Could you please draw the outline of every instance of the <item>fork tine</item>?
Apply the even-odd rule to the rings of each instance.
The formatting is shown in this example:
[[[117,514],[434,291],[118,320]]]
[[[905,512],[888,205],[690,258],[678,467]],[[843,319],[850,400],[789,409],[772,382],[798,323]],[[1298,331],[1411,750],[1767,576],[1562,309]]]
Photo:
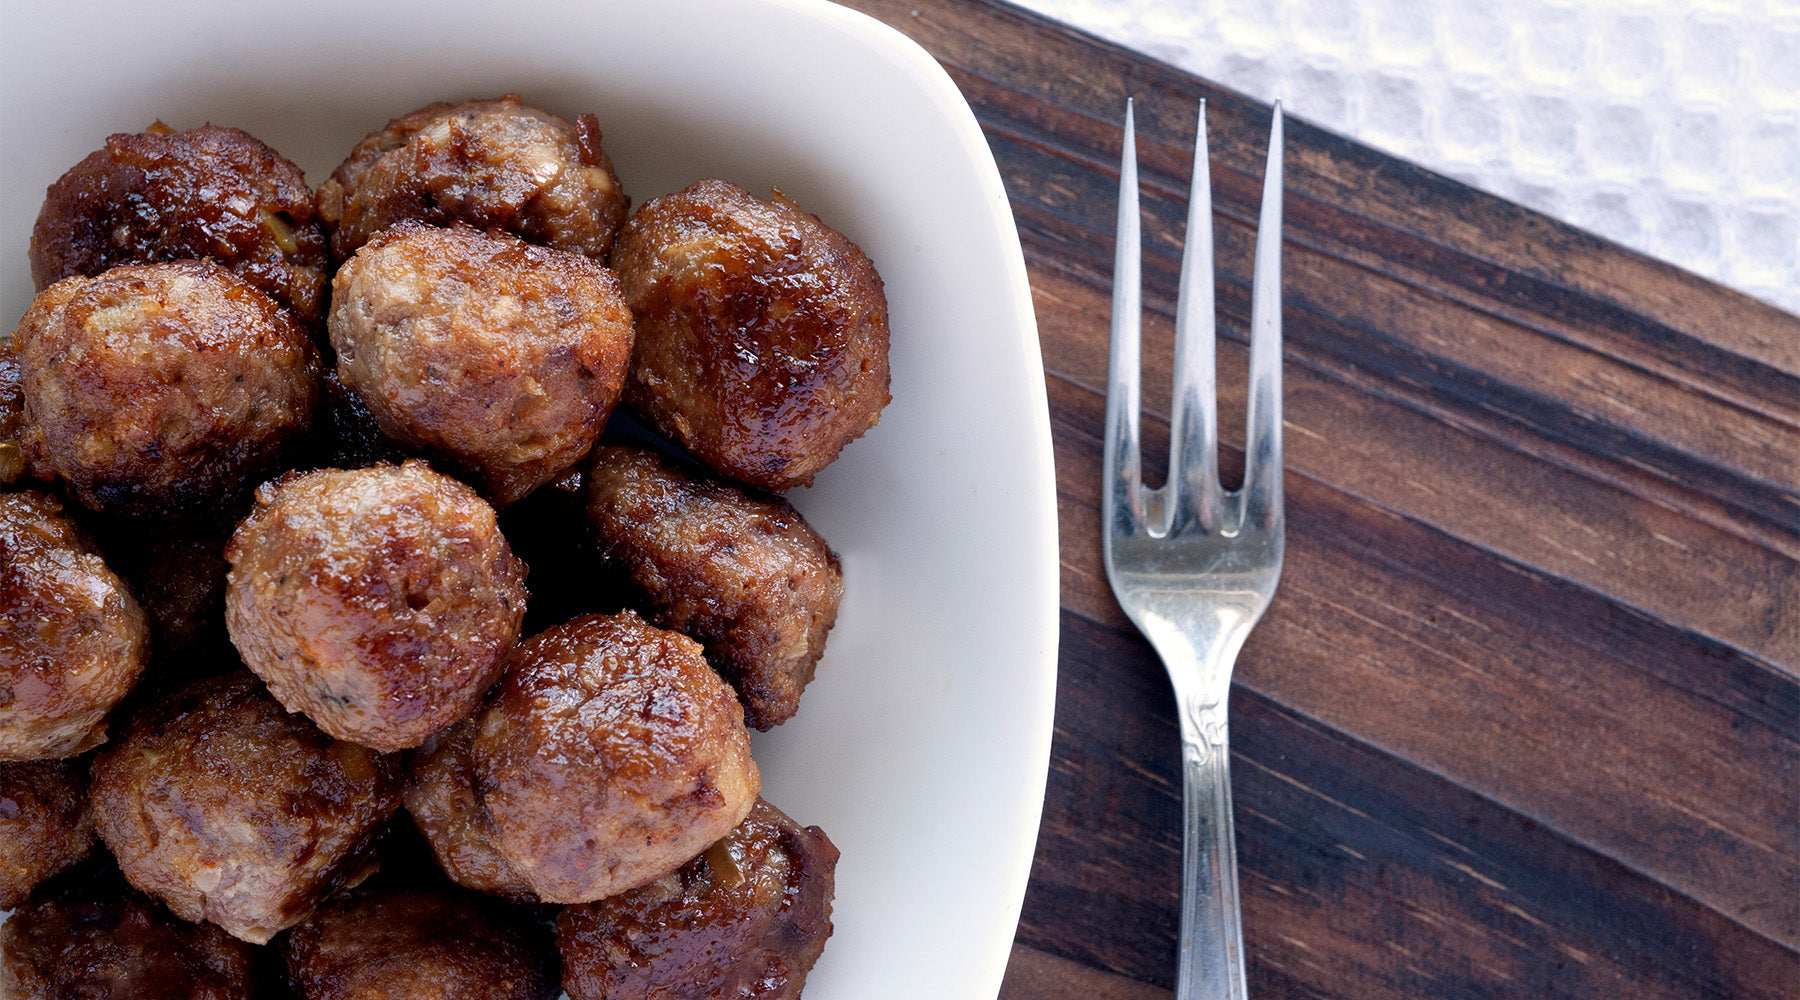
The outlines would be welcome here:
[[[1253,275],[1245,485],[1243,491],[1243,523],[1270,526],[1281,519],[1283,506],[1281,267],[1283,113],[1279,102],[1275,102],[1257,235]]]
[[[1210,531],[1218,526],[1223,497],[1218,475],[1216,396],[1216,350],[1213,231],[1205,99],[1200,100],[1185,241],[1176,311],[1173,395],[1168,485],[1171,533],[1191,524]]]
[[[1140,236],[1138,187],[1133,106],[1128,97],[1125,117],[1113,283],[1112,321],[1104,452],[1103,505],[1108,528],[1104,535],[1109,542],[1116,530],[1130,535],[1144,526],[1139,446]]]

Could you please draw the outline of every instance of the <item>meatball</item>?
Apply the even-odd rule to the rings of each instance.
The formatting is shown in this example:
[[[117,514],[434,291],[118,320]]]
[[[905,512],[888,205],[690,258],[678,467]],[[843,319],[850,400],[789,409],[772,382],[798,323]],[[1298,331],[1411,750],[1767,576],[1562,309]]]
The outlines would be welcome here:
[[[710,180],[647,203],[624,227],[612,260],[637,323],[637,338],[624,395],[624,403],[717,471],[776,493],[808,483],[850,442],[875,425],[889,400],[888,321],[882,282],[868,258],[852,242],[778,193],[767,203],[724,181]]]
[[[31,903],[13,913],[0,930],[0,952],[5,956],[0,971],[0,995],[17,1000],[244,1000],[254,996],[252,948],[212,926],[180,922],[163,907],[118,883],[116,876],[96,886]]]
[[[435,103],[394,120],[364,138],[318,190],[318,210],[330,230],[332,251],[343,261],[379,231],[408,219],[445,227],[457,221],[487,232],[507,232],[533,243],[605,260],[629,206],[602,143],[598,121],[590,114],[580,115],[575,124],[521,103],[517,94],[456,105]]]
[[[474,742],[478,726],[472,717],[449,727],[408,756],[403,802],[445,873],[454,881],[466,887],[526,901],[537,901],[531,889],[496,848],[492,816],[475,792]]]
[[[653,450],[610,444],[597,449],[588,476],[588,514],[603,564],[627,574],[643,595],[651,622],[701,641],[709,661],[736,689],[750,725],[766,731],[794,716],[803,688],[810,682],[842,599],[843,583],[837,556],[786,500],[767,494],[749,494],[731,485],[688,475],[664,463]]]
[[[91,790],[95,827],[133,885],[162,899],[181,919],[210,921],[237,938],[260,944],[304,918],[327,893],[367,875],[367,851],[399,804],[399,763],[355,744],[331,740],[302,717],[285,712],[252,675],[242,672],[199,681],[137,715],[123,739],[96,757]]]
[[[115,134],[51,186],[30,240],[32,275],[39,291],[68,276],[95,276],[115,266],[192,259],[211,260],[226,267],[282,305],[291,308],[303,323],[315,324],[322,318],[329,261],[324,233],[315,217],[313,195],[299,167],[240,129],[209,125],[177,132],[159,122],[141,134]]]
[[[302,1000],[550,1000],[560,993],[555,949],[547,931],[518,909],[459,890],[406,889],[381,892],[360,890],[352,897],[327,903],[287,935],[284,950],[289,974]]]
[[[329,326],[340,378],[362,399],[386,436],[458,465],[500,506],[519,499],[583,458],[597,441],[622,387],[633,341],[632,318],[612,273],[585,257],[460,228],[445,230],[410,224],[385,231],[365,245],[337,274]]]
[[[281,449],[307,424],[315,404],[320,361],[316,348],[288,312],[228,270],[205,261],[118,267],[95,278],[72,277],[37,295],[16,332],[27,424],[22,444],[36,476],[62,479],[83,505],[136,516],[210,512],[237,499],[280,458]]]
[[[737,825],[750,810],[761,784],[739,706],[730,690],[707,665],[696,642],[674,633],[662,631],[627,613],[579,618],[525,640],[514,653],[493,704],[482,713],[474,751],[478,794],[491,813],[499,851],[541,899],[558,903],[586,902],[628,890],[674,870]]]
[[[54,497],[36,492],[0,493],[0,762],[72,756],[105,741],[105,713],[132,688],[147,663],[150,642],[146,620],[136,601]]]
[[[643,887],[601,901],[563,909],[556,922],[564,970],[564,985],[572,1000],[794,1000],[832,931],[830,916],[838,851],[817,826],[804,828],[761,799],[746,820],[731,833],[677,871]]]
[[[386,751],[412,747],[472,711],[499,675],[506,655],[518,639],[525,603],[522,566],[500,534],[494,510],[466,485],[413,461],[352,471],[328,469],[286,476],[258,489],[256,506],[228,543],[227,625],[232,641],[247,664],[290,711],[304,712],[329,735]]]
[[[24,432],[24,404],[22,378],[13,338],[0,338],[0,484],[16,483],[27,475],[28,470],[23,451],[22,440]]]
[[[37,761],[0,764],[0,911],[17,907],[37,884],[88,856],[94,837],[91,815],[88,804],[86,767],[71,761]]]

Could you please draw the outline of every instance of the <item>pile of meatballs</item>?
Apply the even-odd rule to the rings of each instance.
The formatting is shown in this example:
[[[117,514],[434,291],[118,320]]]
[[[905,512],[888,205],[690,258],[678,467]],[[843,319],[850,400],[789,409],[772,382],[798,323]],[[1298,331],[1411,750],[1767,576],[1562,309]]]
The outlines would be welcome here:
[[[546,998],[796,998],[828,938],[837,848],[763,799],[748,732],[788,721],[813,675],[844,592],[839,558],[780,493],[805,484],[873,424],[888,401],[888,324],[881,280],[861,249],[778,192],[768,201],[710,179],[631,211],[591,114],[568,122],[511,97],[421,108],[368,135],[315,191],[294,164],[241,130],[216,126],[115,135],[51,186],[29,243],[37,297],[0,350],[0,903],[0,994],[10,997]]]

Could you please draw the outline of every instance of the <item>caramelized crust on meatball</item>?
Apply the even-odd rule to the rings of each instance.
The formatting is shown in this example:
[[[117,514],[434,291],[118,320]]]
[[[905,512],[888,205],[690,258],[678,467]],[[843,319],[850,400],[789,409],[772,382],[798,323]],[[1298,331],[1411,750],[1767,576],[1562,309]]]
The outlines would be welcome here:
[[[586,902],[628,890],[674,870],[739,823],[753,805],[760,783],[739,705],[728,686],[708,667],[696,642],[655,628],[628,612],[613,616],[585,616],[529,638],[516,649],[493,704],[482,713],[474,751],[478,793],[492,815],[500,852],[542,900],[560,903]]]
[[[408,755],[403,802],[445,873],[461,886],[535,903],[535,894],[497,849],[492,817],[475,791],[474,739],[478,729],[474,717],[456,723]]]
[[[37,884],[88,856],[94,837],[87,793],[87,768],[73,761],[36,761],[0,764],[0,910],[16,908]]]
[[[28,472],[22,445],[24,430],[24,405],[22,377],[12,337],[0,338],[0,483],[15,483],[26,476]]]
[[[254,995],[252,948],[212,926],[178,921],[162,906],[129,889],[115,875],[71,892],[38,900],[14,912],[0,931],[0,996],[22,1000],[247,1000]]]
[[[388,122],[388,126],[365,137],[318,190],[318,209],[330,230],[332,250],[343,261],[381,230],[408,219],[444,227],[457,221],[487,232],[507,232],[533,243],[605,260],[628,208],[593,115],[582,114],[573,125],[549,113],[522,104],[517,94],[454,105],[438,102]]]
[[[302,323],[315,324],[322,318],[329,262],[324,234],[315,218],[313,195],[300,168],[240,129],[209,125],[176,132],[159,122],[141,134],[116,134],[52,185],[32,233],[30,251],[33,278],[39,291],[68,276],[95,276],[114,266],[201,258],[219,263],[297,314]]]
[[[501,536],[493,509],[465,485],[416,461],[351,471],[327,469],[283,477],[259,489],[255,508],[228,543],[227,626],[238,652],[286,708],[305,713],[329,735],[386,751],[412,747],[472,711],[499,675],[506,655],[517,640],[524,611],[523,568]]]
[[[556,922],[564,969],[564,986],[572,1000],[787,1000],[797,999],[832,930],[830,915],[838,850],[817,826],[804,828],[761,799],[745,821],[731,833],[677,871],[643,887],[601,901],[563,909]]]
[[[340,379],[359,395],[386,436],[463,468],[499,506],[516,501],[582,459],[596,442],[619,395],[632,348],[632,318],[612,273],[586,257],[461,228],[444,230],[409,223],[378,234],[337,272],[329,327]]]
[[[766,731],[794,716],[803,688],[810,682],[844,593],[839,559],[788,502],[772,495],[747,493],[729,484],[691,476],[665,463],[651,449],[609,444],[596,450],[588,477],[588,514],[602,562],[627,575],[643,596],[652,623],[687,635],[703,643],[708,661],[732,684],[745,706],[748,724]]]
[[[808,483],[850,442],[875,425],[889,400],[888,319],[883,285],[871,262],[856,245],[778,193],[765,202],[723,181],[709,180],[647,203],[626,223],[612,260],[637,323],[637,339],[624,396],[627,405],[717,471],[775,493]]]
[[[150,642],[146,620],[136,601],[54,497],[36,492],[0,493],[0,761],[69,757],[105,741],[104,715],[134,686],[148,659]]]
[[[349,898],[328,902],[287,936],[284,949],[288,970],[302,1000],[550,1000],[559,993],[556,954],[548,932],[515,907],[447,887],[441,890],[406,889],[381,892],[361,890]]]
[[[327,893],[367,875],[366,853],[399,803],[399,762],[354,744],[330,739],[302,717],[285,712],[253,675],[240,672],[195,683],[137,715],[125,737],[94,760],[91,793],[96,829],[133,885],[162,899],[181,919],[213,922],[235,937],[259,944],[304,918]]]
[[[117,267],[95,278],[71,277],[38,294],[16,331],[27,423],[23,445],[35,475],[65,480],[71,493],[87,506],[136,516],[210,512],[237,499],[276,461],[287,442],[308,424],[315,404],[320,363],[316,348],[288,312],[228,270],[203,261]]]

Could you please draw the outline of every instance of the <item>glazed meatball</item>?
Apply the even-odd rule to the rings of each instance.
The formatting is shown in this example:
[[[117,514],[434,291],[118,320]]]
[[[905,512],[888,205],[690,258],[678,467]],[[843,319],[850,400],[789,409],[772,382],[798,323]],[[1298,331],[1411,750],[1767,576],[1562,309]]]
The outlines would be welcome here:
[[[245,661],[289,710],[303,712],[331,736],[387,751],[412,747],[472,711],[499,675],[507,653],[517,641],[525,605],[522,567],[500,535],[494,510],[468,487],[415,461],[351,471],[328,469],[286,476],[258,489],[255,508],[229,541],[226,616],[231,639]]]
[[[526,901],[537,901],[529,886],[498,851],[492,817],[475,791],[474,739],[479,726],[472,717],[455,724],[408,755],[403,802],[445,873],[454,881],[469,888]]]
[[[0,911],[17,907],[37,884],[88,856],[94,835],[87,794],[87,767],[71,761],[35,761],[0,764]]]
[[[150,643],[147,624],[137,602],[55,498],[38,492],[0,493],[0,762],[72,756],[105,741],[105,713],[133,687],[147,663]]]
[[[661,460],[653,450],[609,444],[597,449],[587,478],[589,518],[603,564],[627,574],[642,594],[651,622],[701,641],[709,661],[739,693],[750,725],[766,731],[794,716],[802,690],[811,680],[843,595],[842,573],[836,555],[788,502],[771,494],[750,494],[728,484],[688,475]]]
[[[838,851],[817,826],[804,828],[761,799],[746,820],[731,833],[677,871],[636,890],[601,901],[563,909],[556,922],[564,970],[564,986],[572,1000],[794,1000],[832,931],[830,916]]]
[[[0,995],[15,1000],[247,1000],[254,995],[252,947],[209,925],[185,923],[171,916],[164,907],[126,888],[115,876],[94,887],[33,902],[13,913],[0,930],[0,951],[5,955],[0,971]]]
[[[199,259],[220,263],[312,325],[322,319],[329,261],[324,233],[315,217],[312,192],[298,166],[239,129],[209,125],[177,132],[159,122],[141,134],[116,134],[52,185],[31,236],[30,251],[32,275],[39,291],[68,276],[96,276],[116,265]]]
[[[399,763],[355,744],[330,739],[302,717],[285,712],[254,676],[241,672],[199,681],[137,715],[124,738],[98,756],[93,766],[91,795],[96,829],[133,885],[162,899],[181,919],[210,921],[237,938],[259,944],[304,918],[327,893],[367,875],[367,851],[399,804]]]
[[[329,326],[341,381],[359,395],[386,436],[457,465],[500,506],[520,499],[584,457],[596,442],[619,395],[632,348],[632,319],[612,273],[585,257],[460,228],[445,230],[410,224],[385,231],[368,243],[337,274]]]
[[[22,375],[12,337],[0,338],[0,484],[13,484],[26,476],[28,469],[24,457],[22,442],[24,431],[24,407]]]
[[[23,446],[36,476],[65,480],[71,493],[86,506],[139,516],[210,512],[237,499],[279,459],[283,447],[306,426],[315,404],[320,359],[305,331],[280,306],[229,271],[205,261],[118,267],[95,278],[69,277],[37,295],[16,332],[27,424]]]
[[[516,908],[448,887],[441,890],[359,891],[350,898],[328,902],[289,934],[283,947],[290,977],[302,1000],[550,1000],[560,992],[555,949],[547,931]]]
[[[592,115],[580,115],[575,124],[521,103],[517,94],[456,105],[435,103],[389,122],[386,128],[366,136],[318,190],[318,210],[330,230],[332,251],[343,261],[382,229],[408,219],[442,227],[459,222],[487,232],[507,232],[533,243],[605,260],[629,206],[603,147],[598,123]]]
[[[628,612],[613,616],[585,616],[531,637],[516,649],[493,704],[482,713],[474,751],[478,794],[493,817],[496,843],[504,857],[542,900],[559,903],[587,902],[627,890],[671,872],[738,824],[751,808],[761,784],[739,706],[730,690],[708,666],[696,642],[655,628]]]
[[[637,338],[624,396],[627,405],[710,466],[726,475],[774,492],[809,483],[850,442],[875,425],[889,399],[888,318],[882,283],[871,262],[856,245],[778,193],[765,202],[724,181],[711,180],[647,203],[625,226],[612,260],[637,323]]]

